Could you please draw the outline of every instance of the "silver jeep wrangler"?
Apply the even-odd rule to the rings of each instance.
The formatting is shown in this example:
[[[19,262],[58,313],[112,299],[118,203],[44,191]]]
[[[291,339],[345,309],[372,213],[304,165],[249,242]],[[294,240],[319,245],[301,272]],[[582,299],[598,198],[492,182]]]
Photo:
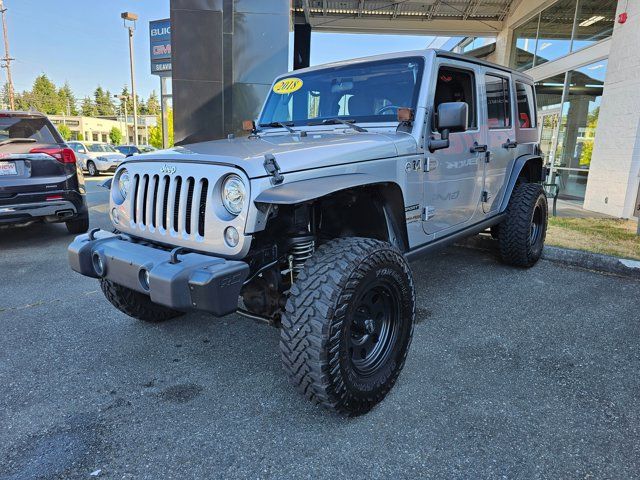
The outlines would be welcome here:
[[[414,284],[408,262],[464,237],[488,230],[497,240],[504,263],[529,268],[541,257],[547,224],[547,202],[542,186],[543,166],[537,142],[535,97],[531,78],[503,67],[443,51],[427,50],[372,57],[299,70],[276,79],[256,122],[251,122],[248,137],[197,143],[129,158],[117,169],[111,186],[110,215],[116,232],[96,231],[77,237],[69,247],[70,266],[81,274],[99,279],[106,299],[127,315],[153,323],[200,309],[219,316],[236,312],[268,322],[281,329],[280,348],[284,367],[294,385],[307,399],[344,414],[357,415],[368,411],[388,394],[402,369],[412,337],[415,312]]]

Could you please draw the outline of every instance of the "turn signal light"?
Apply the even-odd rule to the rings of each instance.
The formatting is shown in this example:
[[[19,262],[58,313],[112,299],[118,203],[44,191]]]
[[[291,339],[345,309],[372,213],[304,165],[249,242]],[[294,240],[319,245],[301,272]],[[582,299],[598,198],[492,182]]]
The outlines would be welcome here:
[[[35,148],[31,150],[30,149],[30,153],[40,153],[49,155],[57,160],[62,163],[76,163],[76,158],[73,150],[69,148]]]
[[[397,118],[399,122],[412,122],[414,119],[414,113],[413,109],[409,108],[398,108],[397,113]]]
[[[242,129],[245,131],[249,132],[253,132],[255,129],[255,122],[252,120],[246,120],[242,122]]]

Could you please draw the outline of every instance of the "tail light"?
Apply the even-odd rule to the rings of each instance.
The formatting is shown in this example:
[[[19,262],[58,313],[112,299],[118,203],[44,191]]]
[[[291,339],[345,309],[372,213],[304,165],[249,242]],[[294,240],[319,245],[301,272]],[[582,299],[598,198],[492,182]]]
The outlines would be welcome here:
[[[35,148],[31,150],[30,149],[30,153],[40,153],[49,155],[57,160],[62,163],[75,163],[76,159],[75,154],[73,150],[69,148]]]

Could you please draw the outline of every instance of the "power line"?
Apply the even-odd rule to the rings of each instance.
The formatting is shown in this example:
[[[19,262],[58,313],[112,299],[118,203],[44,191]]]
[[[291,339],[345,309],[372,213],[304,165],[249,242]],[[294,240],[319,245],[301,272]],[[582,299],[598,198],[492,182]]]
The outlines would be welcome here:
[[[0,0],[0,10],[2,17],[2,22],[5,52],[5,56],[1,60],[4,62],[1,66],[7,70],[7,77],[9,100],[9,105],[11,110],[15,110],[15,103],[13,82],[11,72],[11,61],[15,60],[9,55],[9,46],[6,19],[6,10],[3,0]]]

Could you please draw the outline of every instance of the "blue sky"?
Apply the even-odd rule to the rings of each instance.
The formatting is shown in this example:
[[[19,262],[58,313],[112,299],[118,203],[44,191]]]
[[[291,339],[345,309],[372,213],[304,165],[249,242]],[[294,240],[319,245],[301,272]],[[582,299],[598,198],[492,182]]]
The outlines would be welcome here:
[[[13,65],[14,84],[17,91],[29,90],[36,76],[45,72],[58,86],[68,81],[78,99],[92,94],[97,85],[118,93],[124,84],[130,84],[129,67],[128,38],[120,17],[121,12],[129,10],[138,14],[139,18],[135,39],[136,84],[139,95],[146,98],[152,90],[159,91],[159,78],[150,74],[148,28],[148,21],[169,17],[169,0],[4,0],[7,13],[11,56],[16,59]],[[435,38],[430,36],[404,36],[313,33],[311,63],[315,64],[356,57],[396,51],[425,48]],[[2,83],[6,79],[2,70]]]

